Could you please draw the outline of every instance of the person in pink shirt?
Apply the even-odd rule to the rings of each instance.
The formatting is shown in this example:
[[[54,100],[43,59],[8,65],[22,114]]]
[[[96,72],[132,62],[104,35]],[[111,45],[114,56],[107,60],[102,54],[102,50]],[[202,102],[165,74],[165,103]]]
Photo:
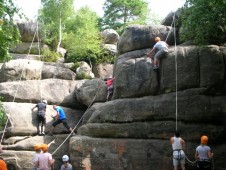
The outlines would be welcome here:
[[[55,161],[52,157],[52,156],[48,151],[48,146],[47,144],[43,144],[41,147],[42,151],[43,151],[38,158],[38,159],[37,163],[36,163],[40,170],[51,170],[51,166],[53,165]]]
[[[107,88],[108,92],[107,97],[107,102],[110,98],[111,100],[111,98],[113,94],[113,88],[114,90],[113,85],[115,78],[114,79],[111,75],[106,81]]]

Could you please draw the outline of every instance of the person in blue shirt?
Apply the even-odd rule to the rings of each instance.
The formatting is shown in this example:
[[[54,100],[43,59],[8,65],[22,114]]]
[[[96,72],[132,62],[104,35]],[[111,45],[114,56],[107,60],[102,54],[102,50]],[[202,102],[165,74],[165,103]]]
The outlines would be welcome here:
[[[57,114],[55,117],[55,120],[52,124],[51,131],[50,129],[49,135],[51,136],[53,135],[53,131],[56,126],[61,123],[63,123],[64,127],[68,129],[68,131],[69,129],[71,133],[74,134],[73,130],[72,129],[68,124],[65,112],[64,111],[60,106],[53,105],[53,109],[56,110]]]

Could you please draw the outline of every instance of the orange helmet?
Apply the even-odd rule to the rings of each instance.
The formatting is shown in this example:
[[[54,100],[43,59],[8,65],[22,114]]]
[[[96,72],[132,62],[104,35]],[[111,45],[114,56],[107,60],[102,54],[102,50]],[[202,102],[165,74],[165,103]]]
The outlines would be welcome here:
[[[42,151],[45,152],[48,150],[48,145],[46,144],[42,144],[41,147]]]
[[[41,149],[41,145],[40,144],[36,144],[34,147],[34,151],[35,149],[36,151]]]
[[[157,42],[161,40],[160,37],[155,37],[155,41]]]
[[[201,137],[201,144],[206,145],[208,142],[208,137],[204,135]]]

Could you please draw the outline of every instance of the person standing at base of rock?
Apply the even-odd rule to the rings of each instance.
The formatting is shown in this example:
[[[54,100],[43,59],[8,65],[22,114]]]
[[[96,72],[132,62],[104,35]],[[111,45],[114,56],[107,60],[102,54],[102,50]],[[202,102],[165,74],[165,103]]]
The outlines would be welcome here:
[[[37,134],[40,135],[45,135],[45,131],[46,119],[46,115],[47,101],[45,100],[41,100],[43,101],[39,103],[32,108],[32,110],[33,112],[36,107],[38,109],[37,116],[38,123],[37,128]]]
[[[180,133],[177,131],[176,131],[173,137],[170,138],[170,142],[172,146],[173,152],[173,160],[174,170],[178,170],[179,162],[181,165],[182,170],[185,170],[185,154],[183,148],[184,150],[185,145],[185,141],[180,137]]]
[[[74,136],[74,133],[72,129],[68,124],[65,112],[64,111],[60,106],[53,105],[53,109],[56,110],[57,114],[55,117],[56,120],[52,123],[52,126],[50,131],[49,134],[51,136],[53,135],[53,131],[56,126],[61,123],[63,123],[64,127],[67,128]]]
[[[0,170],[7,170],[7,165],[5,161],[4,162],[3,158],[0,158]]]
[[[213,156],[213,152],[212,154],[211,150],[209,146],[207,146],[208,141],[208,137],[204,135],[204,136],[201,137],[201,144],[196,148],[195,157],[196,161],[197,159],[197,166],[198,170],[211,170],[211,160]]]
[[[165,57],[169,50],[168,49],[168,44],[166,42],[162,41],[161,40],[159,37],[155,37],[155,41],[156,43],[153,47],[151,51],[148,54],[147,52],[147,57],[150,57],[152,60],[153,62],[153,57],[154,59],[154,64],[153,69],[158,69],[160,64],[160,58],[161,60],[164,56]],[[153,56],[152,58],[152,54],[154,51],[155,53],[154,57]]]
[[[38,158],[37,163],[36,161],[36,166],[39,167],[40,170],[51,170],[51,166],[53,165],[55,161],[52,157],[52,153],[51,155],[48,151],[48,145],[46,144],[42,144],[41,146],[41,150],[43,151]]]
[[[72,170],[72,166],[69,162],[69,157],[67,155],[63,155],[62,159],[63,163],[63,165],[62,165],[60,170]]]
[[[36,162],[37,162],[39,157],[41,153],[41,144],[38,144],[34,146],[35,153],[32,159],[32,163],[36,166],[32,169],[35,170],[39,170],[39,169],[36,164]]]

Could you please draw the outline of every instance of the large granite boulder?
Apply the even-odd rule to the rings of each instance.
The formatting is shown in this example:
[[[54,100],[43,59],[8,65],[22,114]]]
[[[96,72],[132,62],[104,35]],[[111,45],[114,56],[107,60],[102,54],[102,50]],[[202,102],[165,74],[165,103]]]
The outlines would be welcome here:
[[[168,26],[158,25],[150,25],[146,26],[142,25],[134,25],[132,26],[127,27],[121,36],[119,41],[118,44],[118,53],[121,54],[128,52],[134,51],[135,50],[139,50],[147,48],[152,48],[155,43],[154,38],[157,36],[161,38],[162,40],[166,40],[167,37],[167,41],[166,41],[169,45],[173,45],[174,43],[174,39],[173,30],[174,28]]]
[[[5,62],[1,68],[0,73],[0,82],[12,81],[29,80],[37,80],[41,78],[41,70],[42,72],[43,63],[40,61],[24,59],[20,59],[16,60],[10,60],[9,62]]]
[[[120,37],[119,35],[115,30],[111,29],[107,29],[101,32],[101,36],[103,40],[103,43],[106,44],[117,44],[118,41]]]
[[[49,50],[49,47],[45,44],[36,42],[30,43],[32,42],[22,42],[18,44],[15,46],[16,47],[12,46],[9,51],[10,53],[25,54],[34,54],[39,55],[40,53],[41,52],[45,50]]]
[[[84,136],[77,136],[70,138],[70,159],[74,161],[71,162],[75,169],[81,169],[104,170],[116,170],[114,169],[121,170],[125,169],[128,170],[166,170],[173,169],[173,164],[171,146],[169,140],[164,140],[154,139],[150,140],[138,139],[125,139],[103,138],[95,138]],[[197,142],[186,142],[186,149],[185,153],[187,158],[190,162],[186,162],[186,170],[195,170],[195,163],[194,156],[195,148],[200,144]],[[215,169],[220,170],[224,170],[225,166],[225,163],[223,158],[225,153],[224,149],[226,146],[225,144],[218,145],[211,145],[218,154],[214,159],[214,163]],[[182,136],[185,137],[185,141],[187,136]]]
[[[42,29],[40,24],[37,23],[39,22],[34,22],[31,21],[27,22],[18,22],[17,25],[18,28],[20,33],[22,43],[23,42],[30,42],[35,41],[33,42],[43,41],[44,39],[44,32],[43,30],[45,29]]]
[[[84,82],[84,80],[74,81],[55,79],[47,79],[43,80],[30,80],[24,81],[10,82],[0,83],[0,96],[4,97],[4,101],[10,102],[12,101],[25,103],[26,102],[31,102],[35,103],[40,101],[41,99],[45,99],[47,100],[49,104],[55,104],[64,106],[69,107],[83,109],[85,108],[85,105],[81,103],[77,100],[75,95],[74,93],[74,89],[77,88],[81,87]]]
[[[109,77],[113,75],[113,70],[114,64],[110,64],[102,63],[104,64],[93,65],[93,70],[92,68],[94,75],[95,73],[96,77],[101,79],[104,80],[104,79]]]
[[[214,97],[202,95],[202,90],[193,89],[195,90],[182,91],[178,92],[177,101],[176,98],[175,93],[171,93],[162,95],[137,98],[124,99],[116,100],[105,103],[92,106],[86,113],[83,120],[84,125],[79,128],[78,133],[82,135],[98,137],[131,138],[152,139],[167,139],[170,137],[165,134],[170,134],[178,121],[178,126],[188,140],[192,141],[199,138],[200,134],[205,134],[210,133],[217,140],[222,140],[221,137],[224,133],[225,129],[224,130],[226,120],[225,117],[224,107],[225,96]],[[214,107],[218,108],[217,111],[211,108]],[[176,101],[177,103],[177,109],[176,106]]]
[[[147,49],[133,51],[129,52],[119,55],[116,61],[115,72],[114,74],[116,78],[114,85],[114,93],[113,98],[115,99],[119,98],[136,97],[150,95],[162,94],[176,91],[176,83],[177,85],[177,90],[185,90],[191,88],[206,88],[206,93],[213,94],[220,94],[224,93],[225,75],[225,56],[223,48],[218,46],[211,45],[206,47],[190,46],[177,46],[176,49],[171,47],[167,56],[161,60],[161,66],[158,71],[152,71],[152,64],[149,58],[146,58]]]
[[[74,80],[76,79],[76,74],[74,72],[67,68],[54,66],[49,65],[45,65],[44,63],[42,70],[42,77],[40,78],[45,79],[52,78],[57,79]]]
[[[8,62],[4,63],[0,70],[0,74],[1,78],[0,77],[0,82],[14,81],[27,80],[38,80],[43,79],[54,78],[70,80],[75,80],[76,74],[68,68],[67,67],[70,67],[68,63],[68,66],[65,64],[59,64],[51,65],[51,63],[49,63],[33,60],[23,59],[19,59],[17,60],[11,60]]]
[[[37,133],[37,111],[32,111],[31,109],[37,104],[27,103],[26,103],[4,102],[3,101],[3,106],[6,113],[8,115],[9,121],[6,131],[6,135],[7,137],[16,136],[21,136],[36,135]],[[62,107],[64,110],[66,114],[69,125],[72,129],[76,126],[82,116],[84,112],[84,111],[68,108],[64,107]],[[56,114],[56,112],[53,108],[51,104],[47,106],[46,117],[46,133],[48,133],[52,125],[53,119],[51,116]],[[64,124],[59,124],[54,130],[54,134],[60,134],[69,133],[69,131],[62,125]]]
[[[105,81],[103,81],[98,79],[94,79],[92,80],[87,80],[83,85],[78,88],[75,89],[75,93],[77,100],[81,103],[86,104],[84,105],[89,106],[93,104],[93,103],[100,102],[104,102],[106,101],[107,93],[107,87]]]

